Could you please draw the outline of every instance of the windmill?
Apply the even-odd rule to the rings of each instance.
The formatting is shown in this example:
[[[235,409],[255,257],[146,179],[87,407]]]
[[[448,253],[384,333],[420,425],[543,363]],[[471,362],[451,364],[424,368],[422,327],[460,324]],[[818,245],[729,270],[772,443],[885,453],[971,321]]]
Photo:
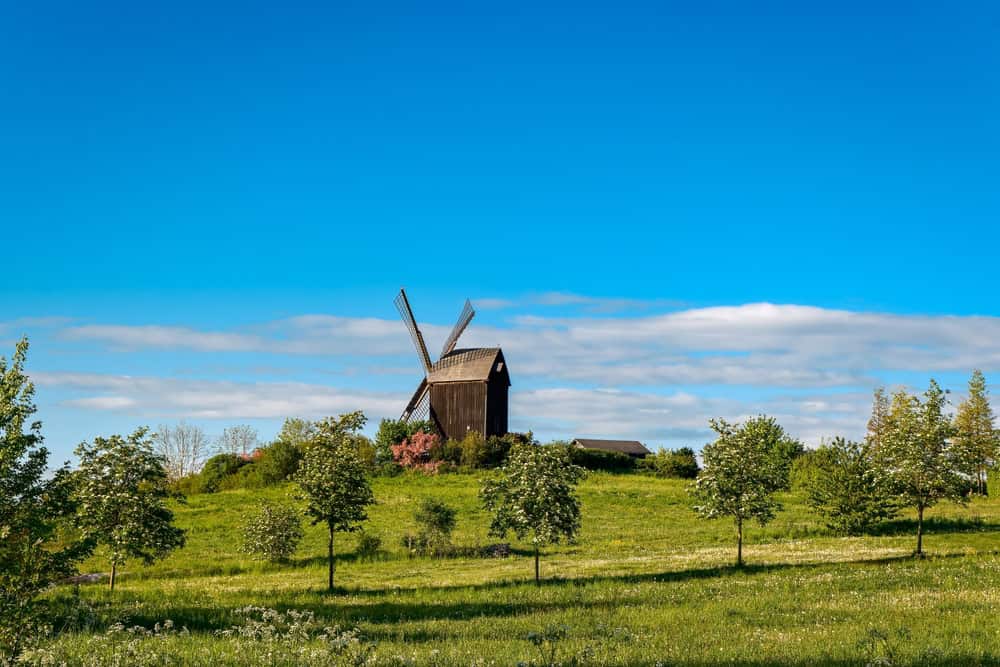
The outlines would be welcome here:
[[[458,340],[475,315],[471,302],[467,300],[436,361],[433,363],[405,292],[402,288],[394,302],[416,348],[424,374],[401,416],[401,421],[431,420],[444,439],[461,439],[470,431],[477,431],[485,437],[507,433],[508,417],[508,393],[510,378],[501,348],[457,348]]]

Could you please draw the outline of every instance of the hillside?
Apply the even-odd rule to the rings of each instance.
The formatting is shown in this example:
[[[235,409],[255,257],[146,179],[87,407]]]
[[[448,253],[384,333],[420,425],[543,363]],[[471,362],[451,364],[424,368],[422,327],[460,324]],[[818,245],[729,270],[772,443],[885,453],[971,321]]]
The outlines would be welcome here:
[[[338,595],[326,595],[323,532],[311,526],[292,565],[261,565],[237,553],[240,515],[260,499],[288,499],[290,488],[197,495],[177,508],[178,525],[188,529],[188,546],[150,568],[129,564],[113,596],[100,584],[80,586],[80,594],[98,613],[85,631],[64,633],[55,648],[82,655],[95,649],[93,637],[113,621],[149,626],[168,619],[192,634],[152,640],[183,663],[247,664],[250,660],[213,633],[237,623],[233,610],[249,605],[314,611],[326,624],[357,625],[365,637],[378,643],[375,654],[380,664],[489,664],[508,665],[542,658],[527,636],[559,625],[567,637],[554,642],[555,660],[568,665],[573,656],[584,656],[586,664],[766,665],[861,664],[892,653],[896,664],[997,664],[1000,646],[996,623],[1000,602],[1000,500],[977,500],[965,508],[945,504],[931,512],[926,545],[931,558],[912,560],[913,526],[908,518],[891,524],[878,537],[842,538],[830,535],[795,495],[783,495],[785,509],[767,528],[752,527],[747,531],[746,569],[734,570],[731,524],[697,519],[689,507],[683,482],[636,475],[591,474],[581,487],[584,523],[578,544],[547,549],[542,559],[543,586],[533,585],[529,557],[429,559],[409,557],[400,542],[404,533],[413,530],[412,513],[417,500],[432,495],[460,509],[455,543],[485,546],[488,520],[477,506],[478,481],[473,475],[407,476],[374,480],[376,499],[367,529],[382,536],[385,556],[366,563],[353,558],[354,536],[339,538]],[[108,569],[97,555],[84,565],[84,572]],[[68,586],[56,594],[70,605],[71,590]]]

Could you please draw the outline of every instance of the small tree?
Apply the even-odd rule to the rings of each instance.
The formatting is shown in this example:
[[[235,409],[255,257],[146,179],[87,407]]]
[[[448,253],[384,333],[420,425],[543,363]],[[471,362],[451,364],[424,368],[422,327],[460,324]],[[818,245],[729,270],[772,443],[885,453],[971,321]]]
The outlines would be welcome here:
[[[419,532],[417,538],[418,547],[433,554],[441,554],[448,550],[451,545],[451,536],[456,524],[456,517],[457,511],[443,502],[435,499],[425,498],[414,513],[414,518],[419,527]]]
[[[69,493],[68,472],[64,466],[48,472],[48,452],[42,445],[41,422],[31,421],[36,409],[33,401],[34,388],[24,370],[28,349],[28,340],[22,339],[16,346],[12,360],[0,356],[0,664],[13,664],[32,634],[33,627],[44,616],[39,594],[60,578],[71,574],[75,564],[87,551],[87,544],[80,542],[61,544],[56,532],[59,522],[71,514],[73,507]]]
[[[864,440],[872,453],[877,453],[888,432],[891,408],[890,400],[883,387],[878,387],[874,390],[871,416],[867,424],[867,432]]]
[[[811,473],[806,479],[804,484],[809,506],[826,519],[828,527],[840,533],[851,535],[861,534],[871,529],[876,523],[894,517],[898,511],[898,502],[889,491],[874,462],[869,445],[838,439],[809,453]]]
[[[943,412],[945,401],[944,393],[935,381],[931,380],[923,401],[903,391],[897,392],[893,397],[886,433],[878,453],[880,472],[904,504],[915,509],[917,513],[917,541],[915,555],[922,556],[923,523],[925,511],[941,500],[951,499],[961,503],[964,499],[963,492],[965,481],[960,473],[961,463],[956,451],[948,442],[952,431],[950,422]]]
[[[335,569],[334,550],[334,537],[336,532],[351,532],[359,529],[359,524],[367,519],[367,507],[375,501],[363,464],[353,438],[366,422],[362,412],[353,412],[334,418],[328,418],[318,423],[316,435],[308,445],[295,477],[303,498],[308,503],[306,511],[312,520],[312,524],[324,523],[328,531],[328,589],[333,590]]]
[[[558,544],[563,538],[573,540],[580,528],[580,503],[574,489],[585,474],[582,468],[571,463],[568,451],[562,447],[544,447],[534,443],[518,443],[511,448],[506,462],[500,469],[497,478],[482,482],[481,497],[484,506],[493,516],[489,534],[502,538],[511,530],[521,541],[529,536],[534,550],[535,576],[536,584],[540,583],[539,557],[541,547],[550,544]]]
[[[289,560],[296,550],[303,536],[303,532],[298,512],[291,507],[263,503],[255,513],[246,519],[243,529],[241,551],[255,558],[275,562],[284,562]]]
[[[959,405],[954,421],[954,443],[957,455],[961,460],[962,467],[974,478],[977,494],[987,495],[986,477],[988,469],[995,462],[1000,445],[1000,437],[995,427],[993,411],[989,401],[989,396],[985,378],[981,371],[975,369],[968,383],[969,397]]]
[[[138,558],[149,565],[185,543],[184,531],[173,526],[173,513],[166,505],[166,499],[178,496],[171,491],[161,457],[155,454],[146,428],[140,428],[126,438],[116,434],[108,438],[95,437],[93,444],[83,443],[74,451],[81,461],[75,473],[75,495],[78,507],[76,523],[85,535],[96,543],[108,546],[111,568],[110,589],[114,590],[118,568],[126,563],[129,558]]]
[[[739,425],[732,424],[722,419],[710,421],[711,428],[717,433],[717,439],[702,449],[703,467],[691,490],[698,504],[694,509],[703,517],[709,519],[731,517],[735,523],[737,542],[737,566],[743,566],[742,548],[744,523],[755,519],[762,527],[771,520],[780,506],[774,497],[775,492],[787,485],[788,474],[784,461],[777,453],[779,446],[788,439],[782,427],[771,417],[759,416]]]

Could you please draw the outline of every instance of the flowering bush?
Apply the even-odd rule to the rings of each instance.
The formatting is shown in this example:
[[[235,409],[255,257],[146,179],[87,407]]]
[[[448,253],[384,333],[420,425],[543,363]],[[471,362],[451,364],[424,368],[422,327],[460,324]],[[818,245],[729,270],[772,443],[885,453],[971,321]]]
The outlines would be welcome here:
[[[294,553],[303,535],[299,514],[293,508],[277,505],[263,504],[257,513],[249,518],[243,528],[243,540],[240,548],[242,552],[249,554],[257,559],[275,562],[287,561]]]
[[[429,434],[422,431],[418,431],[398,444],[391,447],[393,458],[396,462],[405,468],[415,470],[419,470],[426,473],[436,473],[443,462],[438,460],[431,460],[433,455],[440,447],[440,438],[435,434]]]

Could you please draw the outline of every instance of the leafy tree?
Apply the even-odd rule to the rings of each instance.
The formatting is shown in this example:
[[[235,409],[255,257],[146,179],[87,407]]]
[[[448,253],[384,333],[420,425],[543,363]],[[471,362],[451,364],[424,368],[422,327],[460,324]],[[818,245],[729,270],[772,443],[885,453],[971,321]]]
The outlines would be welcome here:
[[[884,440],[888,431],[891,407],[889,397],[883,387],[878,387],[874,390],[871,416],[867,424],[867,430],[865,441],[872,452],[877,452]]]
[[[851,535],[863,534],[879,522],[894,517],[898,511],[898,503],[888,490],[873,458],[870,445],[835,438],[832,443],[820,447],[809,454],[811,473],[804,484],[809,505],[826,520],[829,527],[838,532]]]
[[[0,663],[13,662],[31,636],[31,630],[42,617],[45,603],[38,600],[39,594],[54,582],[72,573],[75,563],[87,552],[87,545],[81,541],[62,545],[58,537],[59,522],[72,513],[68,472],[65,466],[47,474],[48,452],[42,445],[41,423],[30,421],[35,411],[33,386],[24,370],[28,347],[27,339],[22,339],[16,346],[12,360],[0,357]]]
[[[317,430],[315,422],[299,418],[286,418],[275,440],[288,444],[301,449],[315,437]]]
[[[138,558],[148,565],[185,544],[185,531],[173,526],[173,513],[166,505],[166,499],[180,496],[170,489],[162,457],[155,453],[146,428],[140,428],[126,438],[116,434],[108,438],[96,437],[92,444],[83,443],[74,450],[80,461],[78,469],[74,473],[74,494],[77,504],[77,525],[90,540],[108,547],[111,566],[110,589],[114,590],[118,568],[126,563],[129,558]]]
[[[990,402],[985,378],[981,371],[975,369],[968,383],[969,394],[967,399],[959,405],[954,421],[954,442],[957,454],[961,459],[963,467],[974,477],[977,492],[981,495],[987,494],[986,479],[988,469],[995,462],[1000,444],[1000,436],[995,428],[993,411]]]
[[[893,395],[885,437],[877,453],[881,472],[904,504],[916,509],[918,517],[916,555],[922,555],[923,522],[925,510],[945,499],[963,501],[964,480],[960,472],[960,459],[949,441],[952,431],[950,422],[943,412],[945,401],[944,393],[935,381],[931,380],[922,401],[902,390]]]
[[[354,437],[366,422],[362,412],[353,412],[334,418],[328,418],[317,423],[317,433],[307,446],[295,478],[301,492],[301,498],[308,502],[306,513],[312,518],[312,525],[324,523],[328,531],[328,589],[333,591],[335,567],[334,552],[334,533],[356,531],[361,523],[367,519],[367,508],[374,500],[364,464],[354,443]]]
[[[755,519],[762,527],[771,520],[780,506],[774,497],[775,492],[787,486],[788,474],[784,461],[777,453],[784,442],[788,439],[782,427],[772,417],[760,416],[738,425],[720,419],[710,421],[711,428],[718,434],[716,440],[702,449],[703,467],[691,490],[698,504],[694,509],[703,517],[709,519],[731,517],[735,523],[737,542],[737,566],[743,565],[742,549],[744,523]]]
[[[511,448],[506,462],[500,469],[497,478],[483,481],[480,496],[484,506],[493,516],[489,534],[502,538],[511,530],[521,541],[529,536],[534,549],[535,581],[540,584],[539,559],[541,546],[557,544],[564,538],[572,540],[580,529],[580,503],[574,489],[585,474],[583,469],[573,464],[566,449],[559,447],[544,447],[534,443],[518,443]]]
[[[241,551],[259,559],[275,562],[285,562],[293,555],[303,535],[299,513],[291,507],[263,503],[256,512],[247,519],[243,528]]]
[[[260,450],[260,458],[254,463],[257,467],[263,484],[268,485],[284,482],[295,474],[302,456],[302,449],[291,442],[283,439],[276,439],[274,442]]]
[[[697,477],[699,468],[695,452],[690,447],[683,447],[676,450],[662,449],[657,453],[642,460],[642,468],[653,471],[657,476],[670,478],[693,479]]]

